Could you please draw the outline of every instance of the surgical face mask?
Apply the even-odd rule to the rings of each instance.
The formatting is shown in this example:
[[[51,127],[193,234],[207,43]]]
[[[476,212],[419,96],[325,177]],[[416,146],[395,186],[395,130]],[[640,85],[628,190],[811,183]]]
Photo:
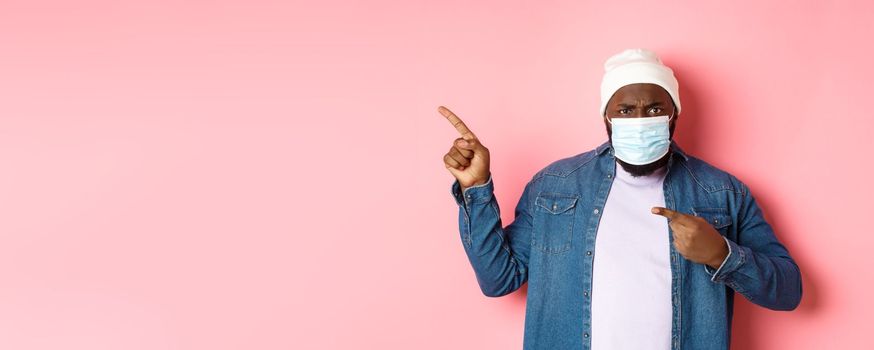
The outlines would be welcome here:
[[[615,157],[631,165],[642,165],[652,163],[667,154],[670,146],[670,136],[669,123],[672,117],[666,116],[635,118],[607,118],[611,126],[611,137]]]

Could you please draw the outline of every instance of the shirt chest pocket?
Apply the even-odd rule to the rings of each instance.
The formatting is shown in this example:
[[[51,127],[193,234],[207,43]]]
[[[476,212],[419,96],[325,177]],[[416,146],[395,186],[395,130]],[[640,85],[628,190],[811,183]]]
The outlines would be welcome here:
[[[732,222],[732,218],[727,208],[709,207],[696,207],[692,209],[694,215],[703,218],[723,236],[727,235],[728,229]]]
[[[570,250],[572,244],[574,220],[578,199],[578,195],[559,193],[541,193],[535,199],[532,246],[548,253],[561,253]]]

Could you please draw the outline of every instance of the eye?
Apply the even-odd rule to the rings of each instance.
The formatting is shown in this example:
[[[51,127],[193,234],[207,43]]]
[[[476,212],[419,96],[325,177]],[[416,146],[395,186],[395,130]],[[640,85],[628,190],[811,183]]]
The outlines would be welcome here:
[[[631,110],[627,108],[623,108],[623,109],[618,110],[619,114],[624,115],[631,113]]]
[[[662,112],[663,110],[662,108],[658,107],[654,107],[650,108],[650,113],[657,114]]]

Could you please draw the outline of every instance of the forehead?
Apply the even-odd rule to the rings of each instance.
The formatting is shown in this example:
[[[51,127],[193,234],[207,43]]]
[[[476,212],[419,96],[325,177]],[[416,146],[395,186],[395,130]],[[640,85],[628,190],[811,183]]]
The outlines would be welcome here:
[[[647,102],[667,102],[671,101],[670,95],[665,89],[658,85],[649,83],[638,83],[624,86],[616,91],[610,100],[610,104]]]

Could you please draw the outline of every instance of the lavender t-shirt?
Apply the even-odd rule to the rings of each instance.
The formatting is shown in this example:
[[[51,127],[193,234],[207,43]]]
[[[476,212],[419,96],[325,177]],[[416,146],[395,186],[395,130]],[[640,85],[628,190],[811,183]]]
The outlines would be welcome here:
[[[666,166],[648,176],[634,177],[616,163],[616,175],[607,199],[597,233],[593,266],[593,285],[591,293],[592,350],[655,349],[670,349],[672,319],[670,249],[668,225],[666,218],[650,213],[651,206],[664,206],[663,184],[666,172]]]

